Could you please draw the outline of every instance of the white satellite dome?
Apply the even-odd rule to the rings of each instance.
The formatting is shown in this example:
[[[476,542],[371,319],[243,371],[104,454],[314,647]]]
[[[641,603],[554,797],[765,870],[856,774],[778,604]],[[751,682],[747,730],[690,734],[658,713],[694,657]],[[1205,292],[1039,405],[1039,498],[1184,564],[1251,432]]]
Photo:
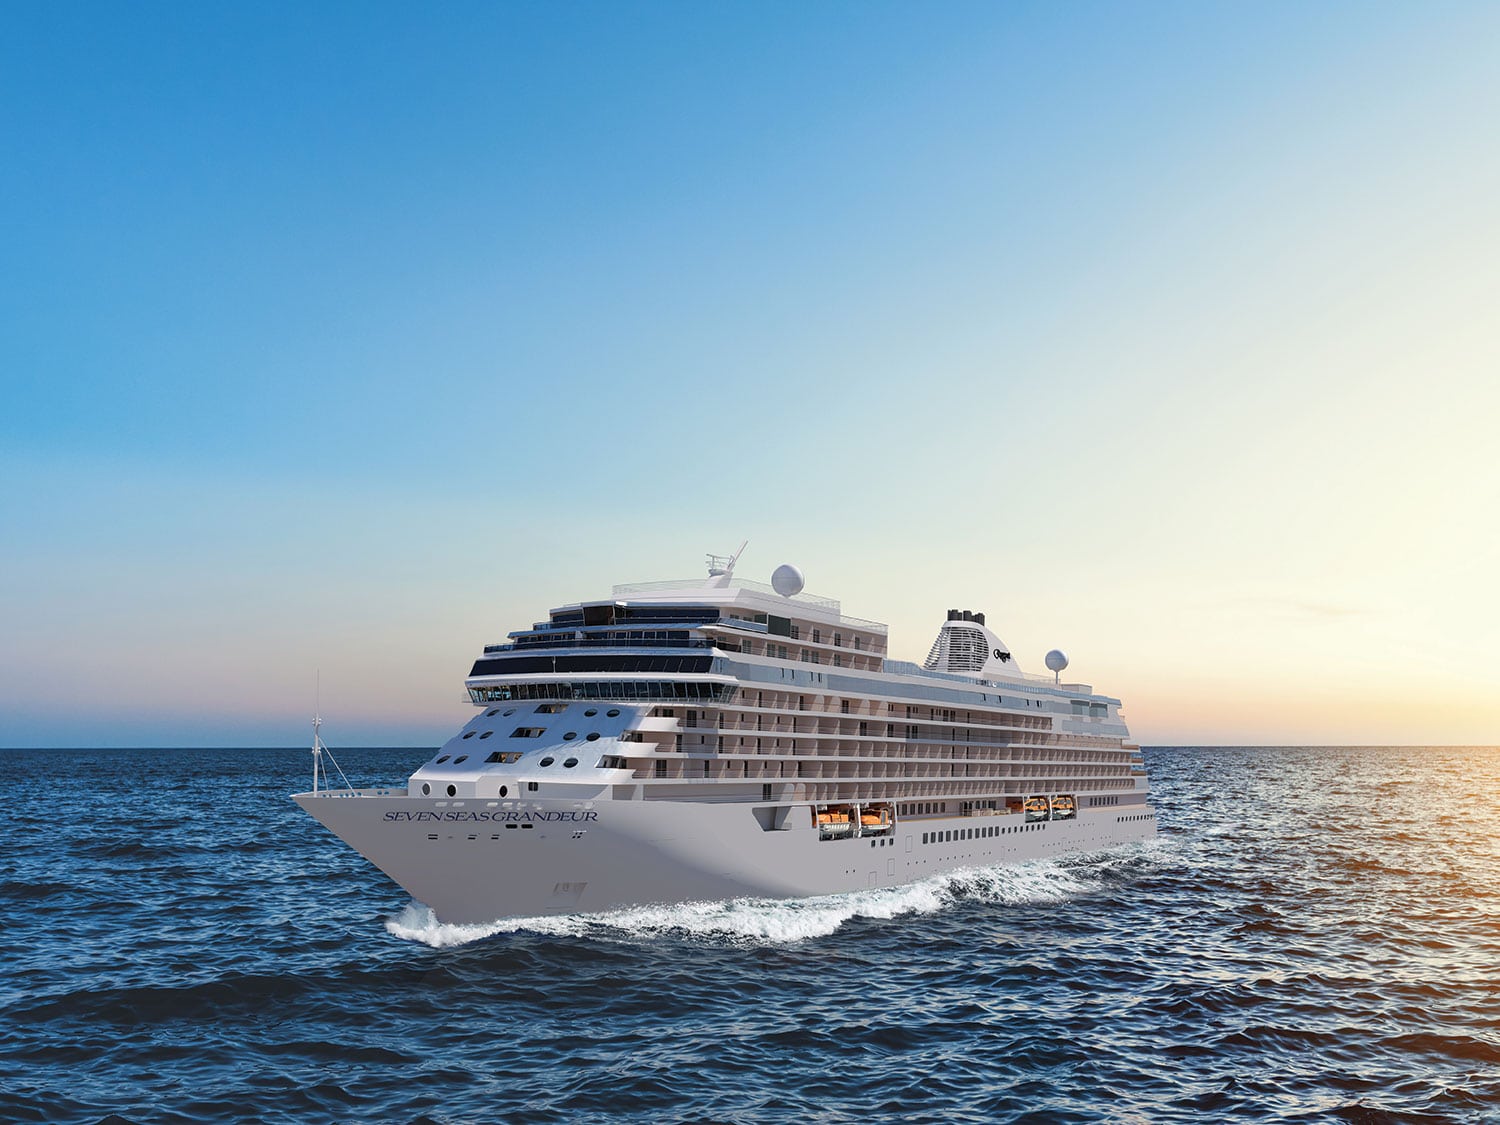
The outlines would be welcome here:
[[[790,564],[782,564],[772,573],[771,582],[774,591],[784,597],[790,598],[801,592],[805,584],[805,577],[799,568]]]
[[[1044,658],[1045,666],[1054,673],[1058,673],[1067,668],[1069,662],[1066,654],[1057,648],[1048,652]]]

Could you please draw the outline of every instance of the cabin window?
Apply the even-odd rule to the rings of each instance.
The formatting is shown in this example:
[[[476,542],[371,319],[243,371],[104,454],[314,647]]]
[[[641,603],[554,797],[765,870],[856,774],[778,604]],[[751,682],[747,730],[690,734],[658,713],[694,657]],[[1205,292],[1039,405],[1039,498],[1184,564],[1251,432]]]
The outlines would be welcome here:
[[[462,737],[466,740],[475,736],[476,732],[472,730],[466,732]]]
[[[555,759],[549,756],[550,757],[543,757],[538,764],[542,767],[548,767],[552,765]]]
[[[487,739],[493,735],[493,730],[485,730],[480,736],[481,740]]]

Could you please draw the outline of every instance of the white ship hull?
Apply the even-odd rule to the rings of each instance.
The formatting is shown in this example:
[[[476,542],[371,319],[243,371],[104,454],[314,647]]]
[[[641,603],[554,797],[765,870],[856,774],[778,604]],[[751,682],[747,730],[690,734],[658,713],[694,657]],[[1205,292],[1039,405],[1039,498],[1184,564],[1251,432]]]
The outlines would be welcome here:
[[[1144,806],[1081,813],[1074,819],[1028,823],[1019,815],[931,817],[903,823],[880,835],[823,840],[809,817],[788,816],[784,827],[763,828],[777,807],[737,803],[596,801],[444,801],[379,791],[328,790],[296,794],[298,804],[447,923],[480,923],[500,918],[603,911],[646,903],[666,904],[740,897],[792,898],[898,886],[953,869],[1007,864],[1111,847],[1155,836],[1155,819]]]
[[[314,790],[294,796],[299,805],[449,924],[748,896],[788,899],[898,886],[942,872],[1094,850],[1151,837],[1155,830],[1144,764],[1113,699],[1084,684],[1060,682],[1063,653],[1047,654],[1052,677],[1026,675],[982,615],[951,609],[924,666],[890,660],[885,625],[844,615],[837,601],[799,594],[800,575],[769,588],[731,580],[731,559],[707,580],[616,588],[611,598],[565,605],[504,643],[486,646],[465,680],[476,714],[397,790],[319,790],[320,744],[314,731]]]

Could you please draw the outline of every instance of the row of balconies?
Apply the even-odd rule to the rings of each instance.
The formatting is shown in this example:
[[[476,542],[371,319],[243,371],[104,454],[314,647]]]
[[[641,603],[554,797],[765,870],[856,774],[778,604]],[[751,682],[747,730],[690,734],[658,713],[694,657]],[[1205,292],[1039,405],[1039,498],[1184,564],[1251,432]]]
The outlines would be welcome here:
[[[979,743],[959,746],[947,741],[892,739],[882,736],[856,736],[832,737],[810,733],[768,730],[741,733],[729,728],[730,734],[719,734],[717,728],[688,728],[678,748],[686,752],[728,754],[781,754],[786,756],[839,758],[866,757],[917,759],[934,758],[955,761],[986,760],[992,761],[1017,760],[1081,762],[1092,761],[1129,764],[1129,753],[1123,750],[1103,750],[1050,743],[1033,743],[1023,737],[1004,744]],[[789,742],[785,748],[763,745],[758,750],[754,744],[769,739]]]
[[[1119,771],[1109,767],[1082,767],[1069,763],[1062,769],[1039,766],[1020,766],[997,768],[990,764],[975,763],[958,770],[933,763],[901,765],[899,769],[889,768],[898,763],[849,762],[773,759],[655,758],[631,759],[636,777],[739,778],[786,777],[819,780],[879,780],[892,782],[934,780],[957,781],[983,779],[998,781],[1017,779],[1051,779],[1058,784],[1068,781],[1114,781],[1124,785],[1133,782],[1129,771]]]
[[[872,719],[884,722],[921,723],[949,726],[1018,726],[1047,729],[1051,727],[1054,716],[1046,713],[990,712],[896,704],[893,711],[888,700],[851,698],[839,696],[808,696],[804,694],[763,691],[741,684],[741,697],[733,706],[740,711],[784,715],[789,713]],[[933,717],[934,710],[953,717]],[[851,705],[846,711],[842,705],[846,701]],[[750,698],[762,700],[751,705]],[[961,713],[966,717],[961,720],[956,717]]]
[[[847,795],[857,789],[867,794],[897,799],[956,798],[981,798],[1030,793],[1039,791],[1082,793],[1117,792],[1133,788],[1133,783],[1125,779],[1090,778],[1073,775],[1054,775],[1032,778],[884,778],[877,776],[821,776],[809,774],[792,774],[769,770],[727,774],[705,773],[685,767],[685,763],[672,763],[676,768],[660,773],[647,769],[636,769],[634,778],[643,782],[730,785],[737,783],[791,782],[811,793]]]

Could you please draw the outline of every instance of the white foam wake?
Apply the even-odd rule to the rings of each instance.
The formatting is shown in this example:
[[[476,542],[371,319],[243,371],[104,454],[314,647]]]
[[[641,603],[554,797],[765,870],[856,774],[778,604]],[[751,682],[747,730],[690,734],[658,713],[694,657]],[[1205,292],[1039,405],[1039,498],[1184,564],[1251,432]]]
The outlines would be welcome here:
[[[937,875],[904,886],[793,900],[749,898],[659,906],[641,906],[600,913],[513,918],[478,924],[441,923],[429,908],[413,902],[384,924],[392,936],[441,948],[462,945],[502,934],[520,932],[569,937],[588,934],[629,940],[671,935],[703,938],[749,945],[781,945],[828,936],[853,918],[889,919],[904,914],[929,914],[943,909],[957,900],[988,902],[1004,906],[1063,901],[1098,889],[1101,875],[1116,864],[1106,860],[1096,872],[1092,860],[1075,857],[1068,860],[1039,860],[1012,866],[960,870]]]

